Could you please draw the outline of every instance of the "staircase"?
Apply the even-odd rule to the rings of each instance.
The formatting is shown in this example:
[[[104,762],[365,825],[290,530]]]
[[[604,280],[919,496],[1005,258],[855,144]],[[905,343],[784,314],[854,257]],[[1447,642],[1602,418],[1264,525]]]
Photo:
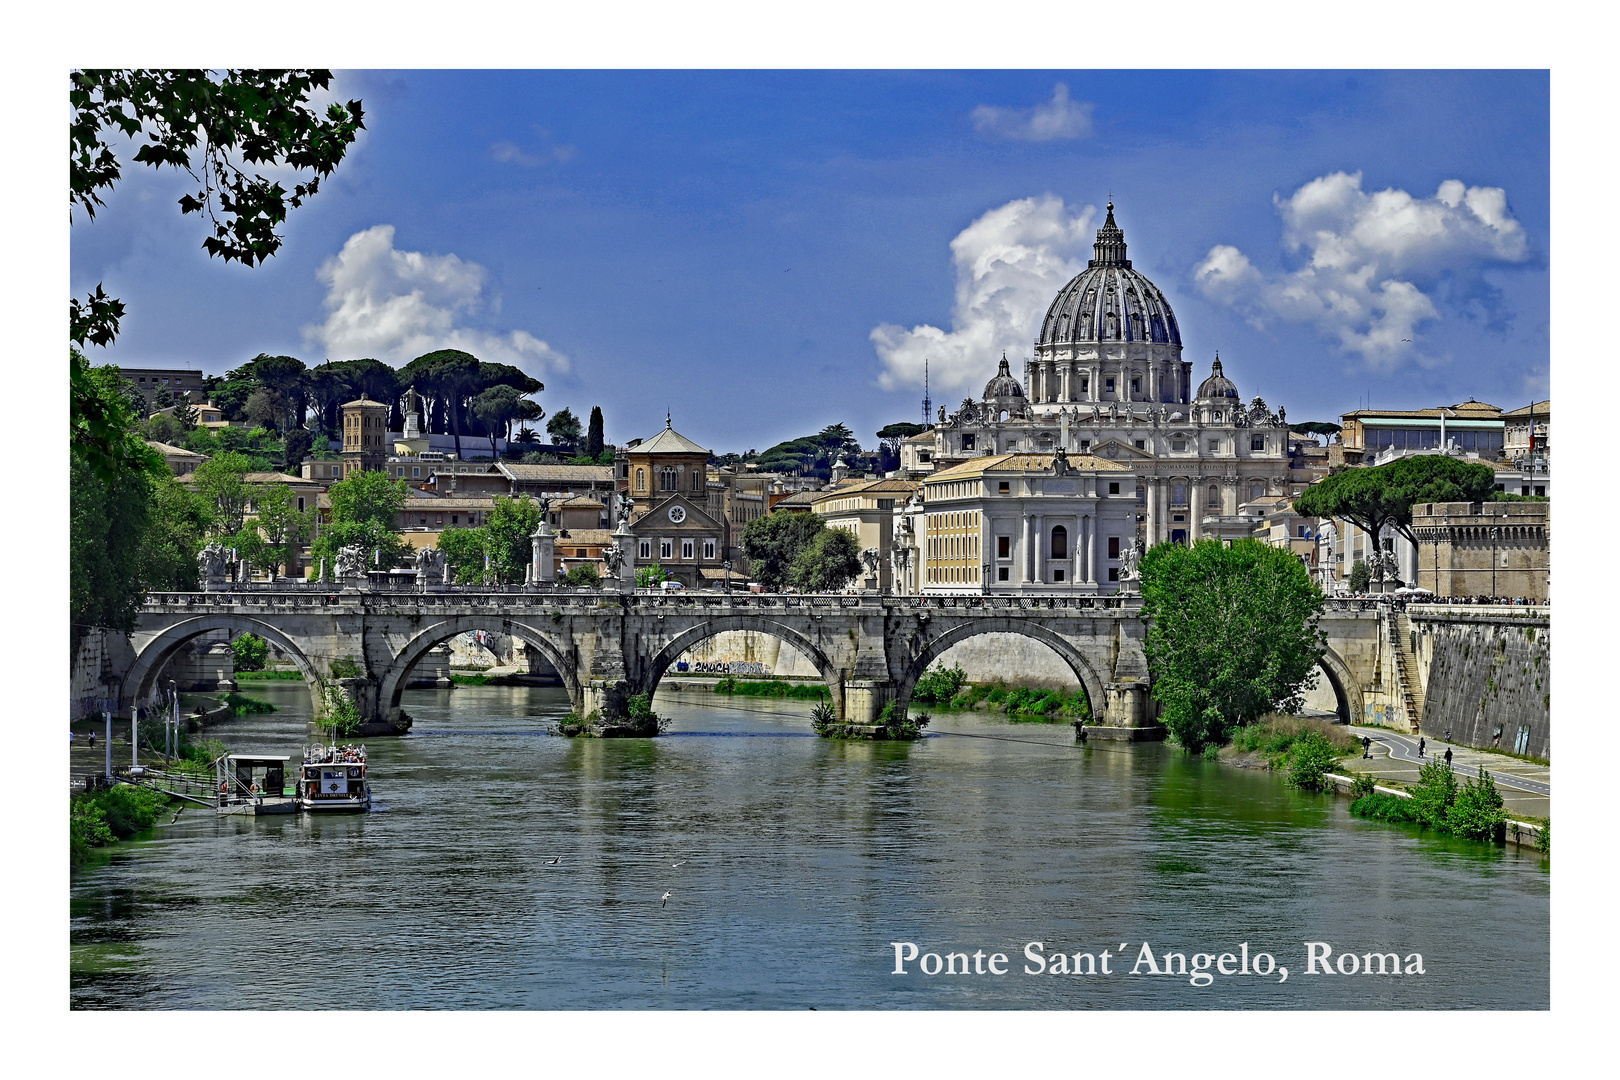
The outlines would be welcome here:
[[[1398,691],[1401,693],[1409,727],[1414,732],[1419,731],[1425,702],[1424,689],[1417,674],[1419,669],[1411,645],[1411,621],[1403,611],[1391,612],[1388,625]]]

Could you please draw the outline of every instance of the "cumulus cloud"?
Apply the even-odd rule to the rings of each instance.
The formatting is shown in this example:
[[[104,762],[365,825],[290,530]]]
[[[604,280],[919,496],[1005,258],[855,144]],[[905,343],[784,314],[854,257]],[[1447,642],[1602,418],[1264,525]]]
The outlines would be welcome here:
[[[956,283],[950,331],[926,324],[907,328],[891,324],[880,325],[869,333],[884,368],[878,381],[885,390],[922,385],[926,357],[930,385],[944,391],[985,381],[1004,350],[1014,362],[1027,355],[1042,316],[1058,289],[1084,267],[1083,256],[1089,253],[1095,207],[1087,206],[1071,217],[1062,199],[1049,194],[1010,202],[981,215],[951,241]]]
[[[483,267],[450,254],[434,255],[394,249],[394,226],[378,225],[351,236],[337,255],[327,259],[316,274],[327,289],[325,323],[304,327],[305,337],[333,358],[373,357],[399,364],[436,349],[457,348],[487,360],[542,371],[568,371],[569,359],[526,331],[491,332],[464,325],[467,319],[499,308],[497,301],[484,298],[488,274]]]
[[[1026,141],[1043,141],[1080,139],[1092,134],[1092,116],[1095,106],[1091,103],[1071,101],[1067,85],[1058,82],[1055,86],[1052,100],[1026,109],[1017,109],[986,105],[977,106],[970,115],[975,128],[980,134],[995,138]]]
[[[1375,370],[1393,370],[1409,360],[1427,366],[1440,361],[1421,352],[1419,327],[1441,316],[1430,293],[1441,278],[1475,276],[1487,264],[1520,262],[1528,257],[1527,235],[1508,209],[1503,188],[1468,187],[1458,180],[1445,180],[1432,198],[1419,198],[1394,188],[1368,194],[1361,189],[1362,174],[1337,172],[1306,183],[1286,199],[1274,198],[1284,226],[1283,240],[1288,252],[1305,255],[1304,265],[1291,273],[1267,277],[1236,246],[1216,245],[1194,271],[1196,285],[1207,297],[1240,310],[1253,324],[1263,328],[1269,320],[1310,324]]]
[[[553,142],[548,131],[541,128],[535,128],[541,144],[535,152],[531,153],[524,150],[516,143],[509,140],[502,140],[490,145],[490,155],[497,163],[514,164],[527,168],[534,168],[556,163],[566,163],[576,156],[577,148],[570,144],[558,144]]]

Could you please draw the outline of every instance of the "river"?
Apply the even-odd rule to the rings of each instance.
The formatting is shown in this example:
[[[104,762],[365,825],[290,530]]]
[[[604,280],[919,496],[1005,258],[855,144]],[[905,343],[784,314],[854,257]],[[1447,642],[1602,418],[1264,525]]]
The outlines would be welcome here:
[[[365,816],[244,818],[189,808],[145,838],[117,845],[72,878],[70,999],[74,1008],[663,1009],[1548,1008],[1550,875],[1546,858],[1350,818],[1346,799],[1289,790],[1276,775],[1220,766],[1161,745],[1075,744],[1069,727],[1017,724],[982,714],[939,714],[927,739],[912,744],[838,743],[811,736],[806,704],[660,694],[654,705],[675,722],[658,740],[566,740],[548,730],[569,708],[563,691],[549,688],[466,687],[408,692],[413,734],[368,742],[378,810]],[[299,684],[247,684],[247,692],[276,702],[280,712],[228,721],[209,732],[240,751],[296,753],[308,739],[309,695]],[[1423,975],[1306,974],[1306,941],[1341,952],[1422,954]],[[1154,975],[1140,953],[1145,941],[1159,964],[1165,953],[1269,956],[1290,975]],[[914,942],[922,954],[1004,954],[1006,974],[921,974],[917,959],[896,976],[894,942]],[[1110,975],[1027,974],[1026,943],[1040,941],[1043,955],[1110,952]]]

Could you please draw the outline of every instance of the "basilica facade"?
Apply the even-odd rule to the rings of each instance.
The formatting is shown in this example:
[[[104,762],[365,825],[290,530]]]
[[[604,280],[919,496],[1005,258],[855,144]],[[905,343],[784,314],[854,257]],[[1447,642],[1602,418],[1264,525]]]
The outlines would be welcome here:
[[[1132,264],[1111,203],[1088,266],[1060,290],[1048,308],[1019,382],[1004,355],[979,400],[965,399],[954,412],[941,408],[934,428],[905,442],[902,448],[902,473],[917,481],[967,464],[977,458],[1016,454],[1089,456],[1122,466],[1134,483],[1136,546],[1252,535],[1254,519],[1240,516],[1240,505],[1265,498],[1290,495],[1288,427],[1283,409],[1272,412],[1258,396],[1246,404],[1216,355],[1208,376],[1194,386],[1193,363],[1183,360],[1180,328],[1166,295]],[[1029,535],[1035,549],[1013,563],[1014,568],[1053,564],[1050,536]],[[1066,581],[1029,582],[1032,586],[1073,587],[1073,576]],[[1106,575],[1091,571],[1085,576],[1109,592]],[[926,561],[926,537],[919,548]]]

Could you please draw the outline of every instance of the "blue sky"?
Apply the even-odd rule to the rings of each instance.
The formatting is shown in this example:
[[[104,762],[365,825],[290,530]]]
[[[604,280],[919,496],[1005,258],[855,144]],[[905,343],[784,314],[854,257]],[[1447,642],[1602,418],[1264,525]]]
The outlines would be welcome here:
[[[1016,372],[1050,297],[1085,260],[1110,193],[1134,263],[1168,294],[1200,379],[1216,349],[1245,397],[1260,393],[1295,419],[1332,419],[1361,403],[1413,408],[1476,397],[1511,409],[1546,394],[1548,365],[1549,99],[1545,72],[1050,72],[342,72],[336,93],[365,100],[368,133],[320,194],[290,217],[281,254],[254,270],[206,259],[200,222],[177,214],[178,180],[133,168],[96,220],[74,219],[71,288],[81,294],[100,280],[131,306],[120,342],[93,358],[131,366],[184,365],[221,373],[260,352],[289,353],[310,363],[370,355],[397,364],[444,345],[524,366],[547,384],[546,409],[603,407],[610,442],[652,434],[670,409],[680,430],[719,451],[753,449],[842,420],[869,446],[879,425],[919,418],[921,357],[928,356],[936,402],[978,395],[1005,347]]]

